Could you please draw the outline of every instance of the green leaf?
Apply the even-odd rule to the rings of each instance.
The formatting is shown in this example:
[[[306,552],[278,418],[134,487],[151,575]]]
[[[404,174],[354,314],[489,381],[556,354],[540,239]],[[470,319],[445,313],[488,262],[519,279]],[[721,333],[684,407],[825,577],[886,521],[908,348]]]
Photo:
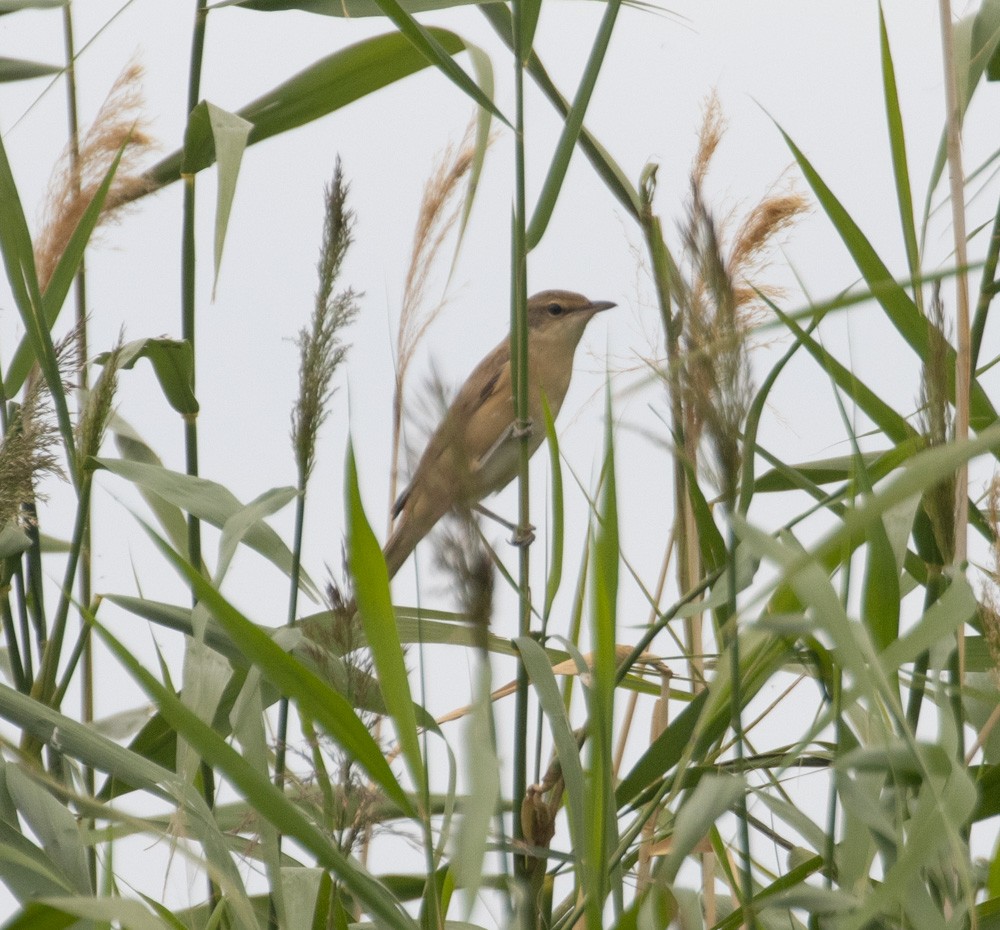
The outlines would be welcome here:
[[[530,56],[542,4],[541,0],[517,0],[516,7],[513,3],[511,8],[517,10],[520,26],[519,44],[522,62],[527,60]]]
[[[911,278],[915,281],[920,278],[920,256],[914,219],[912,197],[906,151],[904,130],[898,96],[894,65],[890,48],[883,9],[880,2],[879,12],[880,46],[882,63],[883,87],[895,183],[896,197],[906,250],[908,264]],[[919,285],[914,285],[914,294],[919,294]]]
[[[175,340],[162,337],[136,340],[123,345],[119,352],[118,363],[120,368],[131,370],[139,360],[144,358],[150,361],[165,397],[172,408],[182,415],[196,415],[200,408],[193,389],[194,379],[194,355],[190,343],[185,340]],[[111,353],[102,353],[94,361],[104,365]]]
[[[59,73],[64,69],[60,66],[13,58],[0,57],[0,83],[25,80]]]
[[[187,557],[187,549],[188,541],[186,520],[181,509],[150,490],[140,486],[139,491],[176,551]],[[109,429],[114,433],[116,445],[123,459],[162,468],[162,461],[154,451],[142,438],[134,428],[113,411],[109,421]]]
[[[391,601],[387,571],[380,547],[365,514],[361,500],[353,446],[348,444],[345,483],[345,507],[348,517],[348,564],[354,583],[358,607],[368,644],[371,649],[379,683],[387,709],[393,720],[398,740],[411,775],[422,797],[426,788],[426,774],[421,755],[414,707],[402,648],[397,629]]]
[[[947,445],[924,450],[910,460],[909,466],[896,477],[879,489],[878,493],[855,509],[847,513],[840,528],[825,538],[814,551],[818,559],[826,554],[837,552],[855,535],[863,532],[870,521],[881,517],[888,511],[925,491],[945,478],[965,462],[985,453],[996,454],[1000,446],[1000,423],[985,430],[973,439],[955,441]]]
[[[911,626],[881,653],[880,660],[888,674],[894,674],[903,665],[912,662],[922,653],[938,643],[953,635],[958,628],[974,619],[978,610],[978,604],[964,573],[955,573],[951,578],[948,588],[920,618],[915,625]]]
[[[233,514],[226,522],[223,528],[219,546],[219,553],[214,580],[216,586],[220,586],[227,570],[239,546],[248,534],[266,518],[279,511],[298,496],[297,490],[292,487],[271,489],[265,492],[245,507]]]
[[[959,113],[964,116],[983,75],[988,66],[993,66],[1000,46],[1000,2],[996,0],[983,0],[976,13],[962,18],[952,25],[954,64],[957,81]],[[947,159],[946,149],[947,129],[943,128],[931,172],[926,196],[924,220],[924,234],[931,213],[930,206],[933,194],[941,178]],[[991,80],[997,79],[994,70]]]
[[[224,894],[229,895],[234,912],[242,919],[247,916],[242,880],[232,860],[230,847],[217,827],[203,799],[193,787],[180,781],[175,773],[103,737],[87,725],[76,721],[8,687],[0,685],[0,717],[13,723],[40,743],[57,748],[61,754],[112,776],[116,783],[144,790],[174,806],[180,806],[192,838],[203,846],[207,858],[214,863],[216,880]]]
[[[96,465],[132,482],[215,527],[222,529],[231,518],[245,506],[224,486],[206,479],[179,473],[159,466],[117,459],[94,458]],[[266,558],[287,575],[291,575],[292,553],[275,531],[262,520],[244,533],[244,542]],[[303,571],[302,578],[302,589],[315,598],[315,587]]]
[[[29,901],[19,912],[11,917],[3,926],[3,930],[62,930],[78,923],[78,918],[74,915],[63,910],[37,901]]]
[[[771,307],[779,318],[817,361],[824,371],[865,413],[894,442],[899,443],[908,438],[917,435],[916,431],[907,420],[886,403],[850,370],[844,366],[794,321],[772,303]]]
[[[65,6],[70,0],[0,0],[0,15],[4,15],[28,9],[56,9]]]
[[[50,331],[61,311],[73,282],[81,266],[86,247],[100,218],[109,191],[127,142],[119,150],[97,190],[77,224],[39,300],[42,311],[31,326],[25,321],[26,334],[11,360],[4,383],[6,396],[12,396],[20,389],[34,361],[39,359],[48,380],[47,365],[55,366],[54,351],[50,360],[51,342]],[[38,288],[32,251],[30,261],[29,291]],[[61,385],[57,392],[47,380],[56,397],[57,411],[66,406]],[[22,248],[31,248],[30,236]],[[28,236],[27,228],[24,224],[22,236]],[[12,214],[8,221],[18,222]]]
[[[640,206],[639,196],[624,172],[605,149],[585,128],[581,128],[579,138],[581,148],[599,176],[612,194],[633,218],[639,220]],[[570,105],[561,95],[537,55],[532,52],[527,64],[527,71],[564,120],[570,111]],[[514,47],[510,9],[503,3],[485,3],[478,6],[479,11],[484,15],[511,51]]]
[[[675,819],[670,852],[664,863],[664,877],[669,884],[673,882],[686,858],[707,834],[718,819],[729,810],[747,789],[746,781],[741,777],[725,775],[704,775],[680,806]]]
[[[287,926],[291,928],[314,928],[318,930],[327,926],[325,921],[320,922],[319,918],[326,912],[331,891],[331,881],[329,873],[324,869],[300,867],[283,867],[280,874],[283,897],[285,901]]]
[[[617,666],[617,609],[620,550],[610,382],[605,391],[604,465],[601,477],[600,499],[592,549],[591,594],[591,641],[593,645],[593,661],[587,706],[590,735],[584,813],[587,825],[582,851],[582,879],[588,891],[586,912],[589,925],[598,926],[606,896],[621,882],[620,867],[607,865],[617,844],[617,821],[614,800],[615,779],[613,770],[612,737],[614,726],[614,703]]]
[[[687,475],[686,487],[697,529],[697,535],[702,557],[708,570],[711,571],[722,568],[726,564],[728,556],[726,544],[715,522],[712,510],[709,505],[699,484],[697,472],[685,458],[681,461]]]
[[[64,390],[49,330],[51,323],[47,317],[37,275],[31,238],[4,144],[0,134],[0,250],[6,270],[8,283],[26,331],[22,345],[30,347],[25,349],[24,371],[19,380],[15,375],[17,352],[11,364],[4,387],[4,396],[11,397],[19,390],[33,359],[37,359],[52,398],[68,461],[75,462],[76,457],[73,426],[70,419]]]
[[[214,242],[213,296],[217,284],[226,234],[242,158],[253,125],[250,121],[203,100],[194,109],[189,116],[185,134],[182,173],[194,173],[189,166],[201,164],[206,157],[218,163],[218,179]]]
[[[233,673],[232,667],[224,657],[206,645],[200,637],[200,630],[196,624],[195,636],[186,639],[183,664],[180,697],[183,704],[207,724],[212,725]],[[176,753],[176,769],[181,778],[188,782],[195,783],[201,761],[197,753],[183,738],[178,738]],[[195,606],[194,617],[203,623],[208,616],[204,605]],[[249,755],[244,746],[244,756]]]
[[[177,777],[169,769],[159,766],[99,735],[91,728],[59,713],[7,686],[0,684],[0,716],[44,744],[57,743],[62,754],[113,775],[123,783],[146,790],[166,800],[171,800],[172,796],[162,785],[175,783]]]
[[[17,556],[24,552],[31,547],[31,541],[24,531],[11,521],[0,527],[0,559],[4,559]]]
[[[375,0],[384,13],[394,24],[397,28],[430,63],[434,65],[460,89],[466,93],[473,101],[510,127],[510,123],[493,102],[454,60],[450,52],[438,39],[434,31],[423,26],[396,0]]]
[[[754,397],[748,412],[744,429],[744,445],[747,450],[757,449],[757,437],[761,417],[771,390],[781,372],[801,346],[801,342],[797,338],[768,373]],[[756,455],[746,453],[743,457],[743,466],[740,482],[740,495],[737,511],[746,515],[754,493],[760,489],[761,479],[754,479]],[[806,332],[811,332],[818,324],[819,320],[814,318]]]
[[[727,731],[731,718],[728,693],[714,685],[693,697],[688,705],[650,745],[617,787],[616,795],[618,807],[636,802],[643,791],[672,769],[685,757],[700,760],[708,750]],[[785,663],[790,643],[787,637],[770,634],[764,636],[741,634],[741,666],[748,671],[741,683],[741,694],[746,705]]]
[[[298,702],[306,713],[338,742],[351,757],[386,791],[387,795],[405,811],[410,809],[409,801],[396,780],[379,747],[346,699],[286,652],[263,630],[238,611],[202,576],[198,573],[149,528],[144,527],[158,549],[192,586],[198,598],[246,657],[281,693]]]
[[[212,6],[220,7],[233,5],[264,12],[275,12],[291,10],[299,10],[311,13],[350,19],[385,15],[382,9],[375,0],[225,0]],[[401,6],[410,14],[474,4],[478,0],[402,0]]]
[[[901,592],[900,577],[901,566],[897,560],[895,550],[890,541],[885,523],[881,519],[872,521],[866,528],[865,571],[862,587],[861,611],[863,624],[867,627],[878,650],[882,651],[897,639],[899,628]],[[868,473],[856,439],[852,431],[851,440],[854,451],[854,476],[865,495],[871,495],[873,491],[872,479]],[[850,423],[845,414],[845,424],[850,431]],[[844,412],[838,396],[838,404]]]
[[[525,669],[533,684],[535,695],[548,721],[555,750],[566,786],[568,818],[572,848],[581,849],[588,835],[588,824],[584,812],[586,784],[579,750],[548,655],[534,639],[526,636],[514,640]]]
[[[496,752],[491,686],[490,664],[488,660],[478,662],[478,672],[475,679],[473,701],[463,743],[469,792],[467,797],[458,803],[461,816],[450,866],[456,884],[461,889],[466,901],[465,916],[469,915],[476,904],[484,874],[483,865],[501,792],[500,776],[502,768]],[[440,906],[440,913],[447,913],[447,906]]]
[[[237,115],[253,124],[248,140],[250,145],[316,120],[399,80],[426,68],[430,62],[402,34],[394,32],[364,40],[321,59],[280,85],[237,111]],[[210,166],[214,152],[207,147],[202,147],[196,152],[175,151],[149,170],[148,177],[155,188],[179,180],[183,163],[185,173],[194,173]],[[447,54],[454,55],[470,47],[461,37],[447,30],[430,28],[425,31]]]
[[[394,930],[415,930],[415,923],[400,908],[380,883],[335,847],[325,833],[304,816],[301,810],[206,724],[181,703],[172,691],[162,686],[106,629],[95,623],[95,627],[109,648],[159,707],[164,716],[208,764],[218,769],[243,796],[282,833],[295,839],[316,858],[318,864],[332,870],[356,899],[377,921]],[[153,537],[163,554],[187,574],[198,595],[225,624],[237,617],[234,626],[240,627],[239,616],[200,575],[181,563],[170,549]],[[250,633],[255,642],[246,645],[255,652],[260,643],[252,633],[260,633],[246,620],[244,633]],[[273,673],[282,663],[267,655],[268,672]],[[389,767],[379,754],[383,766]]]
[[[86,855],[79,826],[73,813],[52,794],[27,775],[21,767],[9,763],[5,766],[6,788],[24,821],[40,842],[61,878],[74,893],[85,895],[92,893]]]
[[[789,476],[794,475],[816,485],[826,485],[850,480],[857,462],[854,456],[839,456],[799,463],[790,463],[780,468],[774,468],[757,478],[754,490],[761,493],[782,492],[801,488],[801,482],[792,480]],[[861,458],[873,482],[880,480],[925,446],[922,437],[915,435],[888,450],[861,453]]]
[[[98,925],[126,927],[130,930],[165,930],[173,927],[135,900],[116,895],[95,897],[86,896],[64,897],[51,897],[41,900],[41,905],[53,908],[53,914],[45,919],[58,920],[60,914],[73,915],[79,924],[94,926]]]
[[[547,398],[542,394],[542,403],[546,436],[550,459],[552,524],[550,529],[551,547],[546,586],[544,607],[542,616],[547,618],[561,583],[564,539],[563,482],[558,439]]]
[[[807,180],[851,255],[874,296],[889,320],[922,362],[927,359],[929,348],[928,322],[904,289],[893,277],[866,237],[805,156],[786,133],[778,126],[780,131]],[[978,382],[973,380],[970,402],[970,423],[975,431],[981,431],[997,420],[997,415],[992,403]],[[946,343],[949,398],[954,402],[954,382],[955,350]]]
[[[526,234],[526,244],[528,251],[536,247],[543,236],[555,206],[573,152],[579,140],[585,115],[603,63],[621,4],[621,0],[607,0],[603,17],[588,58],[572,107],[565,116],[563,128]],[[523,46],[527,50],[530,46]]]

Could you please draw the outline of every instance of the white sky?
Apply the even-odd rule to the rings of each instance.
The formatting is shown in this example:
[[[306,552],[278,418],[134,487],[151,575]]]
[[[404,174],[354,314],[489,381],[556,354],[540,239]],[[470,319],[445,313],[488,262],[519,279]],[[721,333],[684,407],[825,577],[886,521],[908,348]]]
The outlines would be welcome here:
[[[369,516],[378,534],[384,531],[387,508],[393,337],[421,188],[442,148],[460,139],[473,111],[471,102],[432,68],[316,123],[249,149],[244,160],[216,300],[210,303],[214,174],[199,175],[198,385],[201,471],[247,502],[270,487],[295,483],[287,429],[297,381],[297,352],[292,340],[311,312],[324,186],[339,153],[359,220],[343,283],[365,293],[310,492],[305,565],[320,580],[327,562],[339,569],[343,458],[349,417]],[[703,100],[716,87],[730,125],[709,180],[720,212],[754,204],[781,175],[806,192],[772,118],[792,136],[897,274],[906,275],[884,120],[875,3],[721,0],[671,5],[671,15],[623,9],[586,123],[635,183],[648,160],[660,162],[658,209],[673,244]],[[599,468],[605,371],[613,371],[623,550],[649,585],[654,583],[672,511],[662,389],[644,382],[641,359],[659,353],[659,322],[638,231],[577,153],[546,237],[529,259],[529,291],[567,287],[620,305],[591,324],[577,357],[577,373],[558,425],[565,456],[588,486]],[[508,231],[513,177],[510,134],[501,132],[492,149],[444,313],[429,332],[410,379],[417,388],[432,364],[455,385],[508,330]],[[103,351],[124,325],[127,338],[180,334],[179,277],[180,186],[176,185],[146,200],[90,254],[91,346]],[[381,20],[346,21],[294,12],[270,15],[229,8],[210,15],[202,92],[213,104],[235,110],[330,51],[390,28]],[[192,4],[135,0],[85,50],[78,67],[83,121],[87,124],[125,62],[134,57],[146,68],[145,90],[154,133],[169,152],[181,142]],[[908,139],[915,203],[921,205],[944,114],[937,3],[890,0],[885,7]],[[137,594],[185,604],[184,590],[144,542],[125,507],[143,508],[123,481],[104,474],[97,494],[95,590]],[[36,216],[49,171],[65,140],[64,89],[41,80],[0,87],[0,125],[30,221]],[[795,462],[849,451],[829,387],[805,356],[785,369],[760,438],[775,452]],[[825,344],[901,409],[908,410],[918,392],[914,359],[872,304],[825,324]],[[815,298],[831,297],[859,277],[843,247],[818,207],[776,256],[775,279],[789,286],[786,307],[802,306],[785,259]],[[563,94],[571,96],[604,5],[550,1],[544,8],[535,46]],[[123,376],[119,410],[173,468],[183,470],[182,424],[159,397],[148,365]],[[242,553],[224,589],[256,622],[283,623],[287,588],[280,573]],[[2,19],[0,55],[58,62],[62,56],[60,13],[31,11]],[[513,112],[509,58],[478,11],[459,9],[421,16],[422,22],[449,27],[491,54],[500,109]],[[560,123],[546,100],[533,93],[528,105],[529,204],[537,194]],[[966,167],[975,168],[995,146],[996,94],[986,86],[970,112],[966,134]],[[587,517],[582,498],[566,472],[570,516],[562,602],[569,605]],[[116,5],[82,1],[73,8],[80,46],[105,25]],[[647,617],[642,598],[623,572],[622,640]],[[0,294],[0,354],[7,361],[21,327],[5,291]],[[54,487],[43,530],[67,536],[67,490]],[[927,268],[946,264],[951,234],[943,219],[931,227]],[[99,715],[139,699],[118,671],[122,694],[99,688]],[[533,473],[534,523],[544,528],[545,455],[539,455]],[[150,633],[124,614],[112,626],[133,647],[148,650]],[[451,677],[464,689],[465,663],[426,700],[435,711],[456,703]],[[494,630],[514,634],[512,600],[499,602]],[[412,565],[401,572],[396,590],[400,602],[413,603]],[[755,362],[763,373],[787,342],[762,349]],[[970,230],[993,210],[988,196],[974,204]],[[753,514],[770,527],[789,513],[782,507]],[[179,655],[177,637],[158,630],[156,638],[170,655]],[[290,540],[291,507],[272,522]],[[489,506],[513,514],[511,489]],[[424,604],[443,600],[433,581],[424,587]],[[440,293],[447,271],[447,255],[431,292]],[[981,359],[997,352],[989,329]],[[512,677],[506,664],[495,672],[498,683]],[[541,544],[533,550],[536,572],[544,558]]]

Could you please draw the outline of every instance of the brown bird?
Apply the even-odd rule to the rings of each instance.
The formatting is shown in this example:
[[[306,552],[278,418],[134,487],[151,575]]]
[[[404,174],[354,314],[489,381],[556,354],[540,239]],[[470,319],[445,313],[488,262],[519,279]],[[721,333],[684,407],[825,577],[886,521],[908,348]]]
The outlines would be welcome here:
[[[392,507],[392,516],[398,520],[383,550],[390,579],[398,571],[420,540],[455,506],[471,506],[510,483],[518,472],[519,439],[516,435],[509,336],[484,358],[466,380],[429,441],[411,481]],[[615,306],[611,301],[592,301],[578,293],[548,289],[528,299],[528,410],[532,426],[528,440],[529,454],[533,454],[544,439],[542,393],[547,399],[553,418],[558,414],[570,383],[575,350],[589,321],[599,312]]]

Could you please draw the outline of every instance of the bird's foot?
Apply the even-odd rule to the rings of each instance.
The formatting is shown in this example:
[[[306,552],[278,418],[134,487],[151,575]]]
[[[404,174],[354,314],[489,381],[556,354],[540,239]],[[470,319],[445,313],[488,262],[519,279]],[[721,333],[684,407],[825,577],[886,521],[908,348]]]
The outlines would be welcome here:
[[[514,528],[513,534],[509,540],[510,544],[519,548],[523,548],[531,544],[535,538],[535,527],[529,524],[523,528]]]
[[[534,431],[534,425],[531,419],[516,422],[511,432],[511,437],[515,439],[519,439],[531,436]]]
[[[512,546],[523,547],[529,545],[535,538],[535,527],[529,524],[522,530],[518,525],[501,517],[480,504],[475,504],[472,509],[512,531],[513,535],[509,541]]]

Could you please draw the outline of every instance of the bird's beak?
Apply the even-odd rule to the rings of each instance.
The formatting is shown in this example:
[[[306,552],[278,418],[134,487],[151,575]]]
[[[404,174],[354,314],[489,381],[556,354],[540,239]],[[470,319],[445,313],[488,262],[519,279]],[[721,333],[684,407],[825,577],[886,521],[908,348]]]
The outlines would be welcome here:
[[[616,307],[616,303],[609,301],[592,301],[586,309],[591,312],[595,313]]]

